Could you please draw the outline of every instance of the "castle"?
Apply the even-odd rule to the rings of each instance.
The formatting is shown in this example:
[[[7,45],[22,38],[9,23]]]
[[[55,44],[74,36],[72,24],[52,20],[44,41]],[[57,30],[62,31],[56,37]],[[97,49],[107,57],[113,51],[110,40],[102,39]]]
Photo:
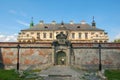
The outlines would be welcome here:
[[[108,42],[109,39],[107,33],[102,29],[97,28],[96,25],[94,18],[93,19],[92,23],[91,25],[85,22],[86,21],[81,21],[81,23],[75,23],[72,21],[69,22],[71,23],[64,23],[63,21],[60,23],[56,23],[55,21],[51,21],[53,22],[48,24],[44,23],[44,21],[40,21],[40,23],[36,25],[34,25],[33,20],[32,20],[30,24],[30,28],[22,30],[21,31],[19,34],[18,38],[18,42],[32,42],[30,43],[35,42],[54,42],[52,41],[56,40],[56,36],[61,33],[61,32],[67,36],[67,40],[69,40],[71,42],[87,42],[87,43],[91,42],[100,43],[98,42],[103,43]]]
[[[54,21],[53,20],[51,24],[44,24],[43,20],[42,22],[41,20],[40,23],[34,26],[33,19],[30,25],[30,28],[22,30],[21,31],[18,36],[18,42],[9,42],[11,43],[4,42],[0,42],[0,67],[7,69],[15,69],[17,66],[17,69],[26,69],[31,66],[34,65],[34,68],[44,69],[50,66],[59,65],[71,66],[72,65],[77,66],[84,69],[90,69],[88,68],[98,69],[100,64],[104,68],[120,68],[120,63],[119,59],[120,55],[120,43],[109,43],[108,40],[109,39],[107,33],[103,30],[96,27],[96,24],[94,19],[93,18],[92,25],[88,24],[84,21],[81,21],[83,22],[75,24],[72,20],[69,24],[62,22],[58,24]]]

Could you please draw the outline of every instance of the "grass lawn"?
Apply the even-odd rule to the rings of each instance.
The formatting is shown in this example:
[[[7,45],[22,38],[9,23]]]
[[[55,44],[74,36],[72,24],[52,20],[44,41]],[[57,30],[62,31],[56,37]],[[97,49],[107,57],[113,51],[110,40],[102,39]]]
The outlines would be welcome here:
[[[109,79],[107,80],[120,80],[120,70],[106,70],[105,72],[105,76]]]
[[[15,70],[6,70],[0,69],[0,80],[23,80],[21,79],[20,79],[17,73],[15,73]]]

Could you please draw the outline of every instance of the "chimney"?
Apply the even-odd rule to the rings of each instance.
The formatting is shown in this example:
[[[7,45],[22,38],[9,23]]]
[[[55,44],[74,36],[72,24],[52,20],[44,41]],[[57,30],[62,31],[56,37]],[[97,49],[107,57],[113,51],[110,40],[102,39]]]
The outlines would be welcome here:
[[[56,20],[55,22],[53,19],[52,24],[56,24]]]
[[[44,21],[42,20],[40,20],[40,24],[44,24]]]
[[[71,19],[70,24],[74,24],[74,20],[73,22]]]
[[[85,24],[87,23],[83,20],[82,19],[81,24]]]

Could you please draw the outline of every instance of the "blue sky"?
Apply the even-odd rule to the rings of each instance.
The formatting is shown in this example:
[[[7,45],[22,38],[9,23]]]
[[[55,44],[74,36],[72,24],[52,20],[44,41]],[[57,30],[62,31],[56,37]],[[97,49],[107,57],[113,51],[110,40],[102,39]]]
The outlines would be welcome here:
[[[5,38],[9,38],[5,41],[10,40],[14,40],[16,39],[12,39],[15,35],[15,38],[22,28],[23,29],[29,28],[29,24],[31,20],[31,16],[32,17],[34,18],[34,22],[35,24],[39,23],[40,20],[44,20],[45,23],[49,23],[54,20],[59,23],[63,20],[64,22],[69,23],[70,20],[72,20],[76,23],[80,23],[81,20],[85,20],[87,23],[91,24],[93,15],[95,18],[95,20],[98,28],[104,29],[109,35],[110,41],[116,38],[120,38],[120,16],[120,0],[0,0],[0,41],[3,41],[4,39]]]

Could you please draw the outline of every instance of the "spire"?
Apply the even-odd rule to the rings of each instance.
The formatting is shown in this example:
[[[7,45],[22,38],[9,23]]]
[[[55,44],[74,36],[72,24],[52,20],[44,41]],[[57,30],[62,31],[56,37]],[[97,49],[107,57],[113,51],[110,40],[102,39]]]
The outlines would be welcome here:
[[[33,16],[31,19],[30,27],[31,29],[34,25],[33,20]]]
[[[61,25],[61,27],[64,27],[64,22],[62,20]]]
[[[64,22],[62,20],[61,25],[64,25]]]
[[[92,26],[94,28],[96,28],[96,24],[94,19],[94,15],[93,17]]]

